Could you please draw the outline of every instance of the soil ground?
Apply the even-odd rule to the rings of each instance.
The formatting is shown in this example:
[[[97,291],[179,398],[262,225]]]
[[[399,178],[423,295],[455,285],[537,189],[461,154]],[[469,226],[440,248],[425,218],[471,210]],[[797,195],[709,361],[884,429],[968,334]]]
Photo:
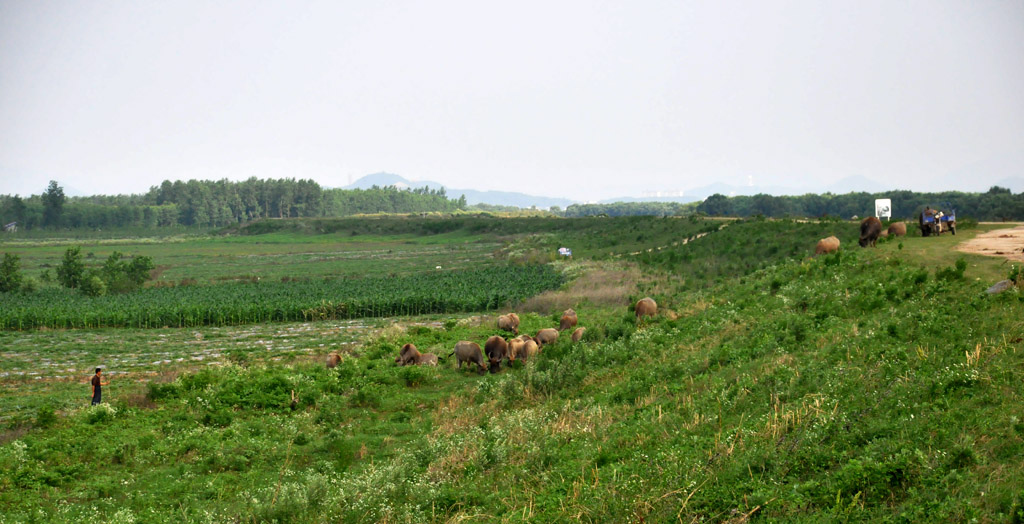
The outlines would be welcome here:
[[[973,238],[957,245],[956,249],[961,252],[1003,257],[1015,261],[1024,262],[1024,224],[1019,224],[1011,228],[994,230],[978,234]]]

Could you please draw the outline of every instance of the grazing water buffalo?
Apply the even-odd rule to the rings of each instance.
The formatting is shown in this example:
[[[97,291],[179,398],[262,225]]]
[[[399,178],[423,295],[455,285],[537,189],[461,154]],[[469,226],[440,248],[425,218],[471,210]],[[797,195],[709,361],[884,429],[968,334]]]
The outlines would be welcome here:
[[[335,352],[331,352],[327,357],[326,362],[326,367],[329,369],[337,367],[341,360],[341,355]]]
[[[875,247],[882,230],[881,222],[875,217],[867,217],[861,222],[860,229],[860,234],[859,245],[862,247]]]
[[[815,255],[834,253],[840,248],[840,241],[836,236],[832,236],[818,240],[815,250]]]
[[[532,339],[531,339],[524,342],[523,349],[523,360],[526,360],[532,358],[540,352],[540,348],[536,342]]]
[[[501,363],[503,359],[507,358],[508,354],[508,344],[503,337],[496,335],[488,338],[485,344],[485,353],[488,358],[490,371],[495,374],[500,368]]]
[[[552,344],[558,339],[558,330],[551,328],[540,329],[533,340],[537,343],[538,347],[541,347],[546,344]]]
[[[572,342],[579,342],[582,338],[583,335],[586,330],[586,327],[579,327],[572,333],[571,338]]]
[[[644,316],[654,317],[657,313],[657,304],[651,297],[646,297],[639,300],[635,307],[636,320],[641,321]]]
[[[487,365],[483,358],[483,354],[479,345],[470,341],[458,341],[454,347],[453,352],[448,355],[449,357],[453,354],[456,356],[460,370],[463,363],[475,363],[478,367],[478,371],[482,376],[486,371]]]
[[[890,224],[887,231],[889,235],[894,236],[906,236],[906,224],[903,222],[895,222]]]
[[[525,358],[525,341],[519,338],[513,338],[508,341],[508,357],[511,363],[518,359]]]
[[[399,356],[395,360],[400,366],[413,365],[432,365],[436,366],[438,362],[437,356],[431,353],[424,354],[419,352],[417,348],[412,344],[406,344],[401,348]]]
[[[573,309],[570,308],[564,312],[560,320],[560,325],[558,329],[560,331],[564,331],[572,328],[576,326],[578,321],[576,313]]]
[[[516,338],[509,341],[509,357],[510,361],[514,361],[518,359],[525,361],[531,358],[539,353],[539,348],[536,342],[531,337],[525,340],[518,338]]]
[[[508,314],[499,316],[497,323],[499,329],[513,332],[514,334],[518,334],[518,326],[520,321],[518,315],[515,313],[510,313]]]

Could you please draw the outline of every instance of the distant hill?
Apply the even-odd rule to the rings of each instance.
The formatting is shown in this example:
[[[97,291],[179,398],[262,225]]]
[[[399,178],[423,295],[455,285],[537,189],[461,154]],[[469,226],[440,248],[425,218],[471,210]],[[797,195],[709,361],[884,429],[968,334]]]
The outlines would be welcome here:
[[[342,189],[367,189],[375,185],[380,187],[391,186],[402,188],[428,187],[432,189],[444,188],[449,197],[456,199],[464,195],[468,204],[472,205],[480,203],[528,208],[533,207],[544,209],[554,206],[565,207],[574,203],[571,199],[538,196],[515,192],[497,191],[484,191],[465,189],[450,188],[433,181],[412,181],[396,174],[382,172],[364,176]]]

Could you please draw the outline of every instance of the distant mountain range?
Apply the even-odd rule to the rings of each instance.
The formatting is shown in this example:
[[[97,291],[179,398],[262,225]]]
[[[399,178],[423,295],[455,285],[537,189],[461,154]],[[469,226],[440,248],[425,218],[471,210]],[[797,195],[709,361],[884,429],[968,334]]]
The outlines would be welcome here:
[[[448,188],[439,183],[432,181],[411,181],[399,175],[383,172],[364,176],[342,189],[368,189],[375,185],[379,187],[394,186],[402,189],[427,187],[436,190],[444,188],[449,198],[457,199],[461,196],[465,196],[467,203],[471,205],[482,203],[497,205],[514,206],[522,208],[536,207],[542,209],[547,209],[553,206],[558,206],[564,208],[574,203],[571,199],[538,196],[515,192],[495,191],[481,191],[477,190]]]
[[[732,185],[718,182],[684,191],[678,194],[660,195],[656,193],[646,196],[626,196],[604,199],[598,203],[631,202],[672,202],[685,203],[701,201],[716,193],[728,196],[750,196],[758,194],[785,195],[822,194],[826,193],[843,194],[854,192],[882,193],[888,190],[908,188],[886,186],[865,176],[849,176],[833,183],[816,187],[792,187],[772,185]],[[493,191],[448,188],[435,181],[411,181],[399,175],[383,172],[364,176],[342,189],[367,189],[375,185],[379,187],[394,186],[400,188],[428,187],[435,190],[443,188],[451,199],[464,195],[468,204],[472,205],[480,203],[528,208],[535,207],[542,209],[558,206],[563,208],[579,202],[564,198],[545,197],[515,192]],[[942,191],[949,187],[961,187],[962,191],[985,192],[993,185],[1008,188],[1014,193],[1024,192],[1024,177],[1008,177],[988,185],[978,182],[971,183],[971,177],[964,173],[958,174],[954,172],[942,178],[942,182],[934,189],[915,189],[919,191]]]

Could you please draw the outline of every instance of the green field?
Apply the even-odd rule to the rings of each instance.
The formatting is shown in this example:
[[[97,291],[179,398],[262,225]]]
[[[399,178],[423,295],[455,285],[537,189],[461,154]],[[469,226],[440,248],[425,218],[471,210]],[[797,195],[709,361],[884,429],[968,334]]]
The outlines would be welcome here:
[[[557,325],[562,306],[574,306],[587,333],[579,344],[562,337],[533,360],[481,376],[444,358],[439,367],[395,367],[394,357],[405,342],[444,356],[458,339],[482,342],[496,331],[494,311],[223,326],[0,331],[0,373],[6,378],[0,399],[0,522],[116,522],[1018,522],[1024,518],[1024,388],[1024,301],[1018,289],[991,296],[984,289],[1010,272],[1003,260],[958,254],[952,247],[981,229],[962,229],[957,237],[888,239],[874,249],[857,248],[855,223],[658,218],[526,219],[463,218],[454,222],[382,221],[272,221],[248,232],[148,244],[156,263],[186,275],[218,260],[251,257],[268,272],[270,253],[295,261],[320,247],[340,253],[371,245],[362,256],[335,262],[339,274],[398,279],[436,272],[440,253],[461,249],[475,262],[451,270],[456,275],[549,263],[553,274],[575,280],[533,299],[486,305],[507,310],[528,307],[537,313],[521,313],[524,333]],[[18,251],[30,272],[59,257],[65,247],[42,240],[0,247]],[[87,407],[91,367],[103,364],[112,378],[102,407]],[[629,305],[645,293],[659,300],[660,316],[638,328]],[[815,241],[828,233],[841,237],[844,248],[836,255],[812,257]],[[274,286],[303,286],[302,274],[275,273]],[[152,289],[207,289],[219,297],[235,283]],[[339,368],[327,370],[322,359],[331,350],[345,355]],[[557,261],[551,252],[562,244],[574,249],[574,261]],[[323,283],[321,261],[300,269]],[[204,285],[239,269],[210,269]],[[180,244],[190,258],[164,263]],[[394,257],[372,259],[382,249]]]

